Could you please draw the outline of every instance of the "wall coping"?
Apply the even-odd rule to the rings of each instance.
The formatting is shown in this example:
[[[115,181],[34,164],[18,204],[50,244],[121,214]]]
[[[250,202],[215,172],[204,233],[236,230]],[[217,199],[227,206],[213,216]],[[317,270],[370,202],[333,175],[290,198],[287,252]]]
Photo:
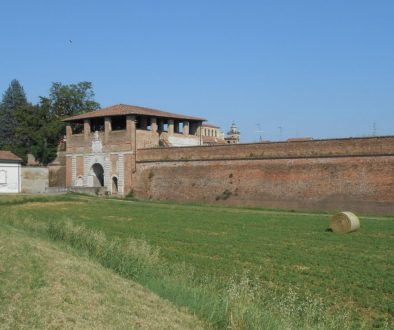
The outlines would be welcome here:
[[[167,149],[176,149],[180,148],[184,149],[189,148],[201,148],[224,147],[246,146],[255,145],[261,145],[284,144],[292,144],[311,143],[315,142],[334,141],[341,141],[360,140],[364,140],[385,139],[394,138],[394,135],[386,135],[382,136],[358,137],[338,138],[316,139],[309,140],[291,141],[279,141],[261,142],[245,143],[231,144],[209,145],[190,146],[170,147],[161,147],[141,148],[137,150],[145,150],[160,149],[158,150]]]

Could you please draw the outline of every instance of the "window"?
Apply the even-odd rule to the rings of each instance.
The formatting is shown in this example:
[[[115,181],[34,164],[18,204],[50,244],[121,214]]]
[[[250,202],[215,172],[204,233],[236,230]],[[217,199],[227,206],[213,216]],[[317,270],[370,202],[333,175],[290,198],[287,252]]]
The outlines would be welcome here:
[[[4,170],[0,170],[0,185],[4,185],[7,184],[7,172]]]
[[[116,116],[111,118],[112,128],[113,131],[120,130],[126,130],[126,117],[124,116]]]
[[[93,118],[91,121],[91,131],[93,132],[97,131],[102,132],[104,131],[104,118],[100,117],[98,118]]]
[[[138,116],[137,115],[135,121],[136,129],[141,129],[141,118]]]
[[[85,124],[81,123],[75,122],[77,123],[72,123],[71,125],[73,135],[74,134],[82,134],[84,129],[84,125]]]

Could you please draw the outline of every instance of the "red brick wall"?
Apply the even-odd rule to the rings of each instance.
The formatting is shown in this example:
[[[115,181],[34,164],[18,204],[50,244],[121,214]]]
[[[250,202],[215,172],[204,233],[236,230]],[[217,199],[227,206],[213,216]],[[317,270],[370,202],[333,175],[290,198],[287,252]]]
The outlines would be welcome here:
[[[173,148],[159,148],[141,149],[137,150],[137,161],[153,161],[215,159],[272,158],[322,157],[366,155],[373,155],[377,154],[382,155],[394,155],[394,136],[386,137],[356,138],[305,141],[262,143],[209,146]]]
[[[394,137],[346,139],[280,143],[272,143],[209,147],[145,149],[137,152],[137,175],[133,177],[133,189],[137,197],[191,202],[204,202],[218,204],[244,205],[286,209],[330,211],[347,210],[371,214],[394,214]]]

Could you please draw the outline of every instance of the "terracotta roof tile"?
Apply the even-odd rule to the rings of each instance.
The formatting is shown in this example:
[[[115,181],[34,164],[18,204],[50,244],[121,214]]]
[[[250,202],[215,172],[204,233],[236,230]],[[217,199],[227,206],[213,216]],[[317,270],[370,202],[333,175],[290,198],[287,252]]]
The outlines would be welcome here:
[[[7,161],[20,162],[23,160],[11,152],[10,151],[6,151],[0,150],[0,161]]]
[[[205,121],[206,119],[202,118],[166,112],[154,109],[137,106],[121,104],[117,104],[119,105],[115,105],[94,111],[71,117],[64,119],[65,122],[75,121],[92,118],[111,116],[132,115],[141,115],[168,118],[186,120]]]

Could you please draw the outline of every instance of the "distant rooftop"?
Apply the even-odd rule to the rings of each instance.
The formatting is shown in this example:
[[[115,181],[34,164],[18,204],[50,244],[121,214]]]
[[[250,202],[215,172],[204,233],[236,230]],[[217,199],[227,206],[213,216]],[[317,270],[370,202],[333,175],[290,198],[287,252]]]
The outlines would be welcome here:
[[[11,152],[10,151],[6,151],[0,150],[0,161],[5,161],[20,162],[23,160]]]
[[[205,143],[220,144],[224,144],[226,143],[225,140],[219,137],[209,136],[202,136],[202,141]]]
[[[219,128],[221,127],[208,123],[207,124],[206,122],[202,124],[203,127],[218,128]]]
[[[77,121],[87,119],[101,117],[117,116],[132,115],[138,115],[154,117],[174,119],[184,120],[199,121],[206,121],[206,118],[195,117],[184,115],[171,113],[149,108],[131,105],[122,104],[119,104],[104,108],[98,110],[67,118],[62,121],[68,122]]]

